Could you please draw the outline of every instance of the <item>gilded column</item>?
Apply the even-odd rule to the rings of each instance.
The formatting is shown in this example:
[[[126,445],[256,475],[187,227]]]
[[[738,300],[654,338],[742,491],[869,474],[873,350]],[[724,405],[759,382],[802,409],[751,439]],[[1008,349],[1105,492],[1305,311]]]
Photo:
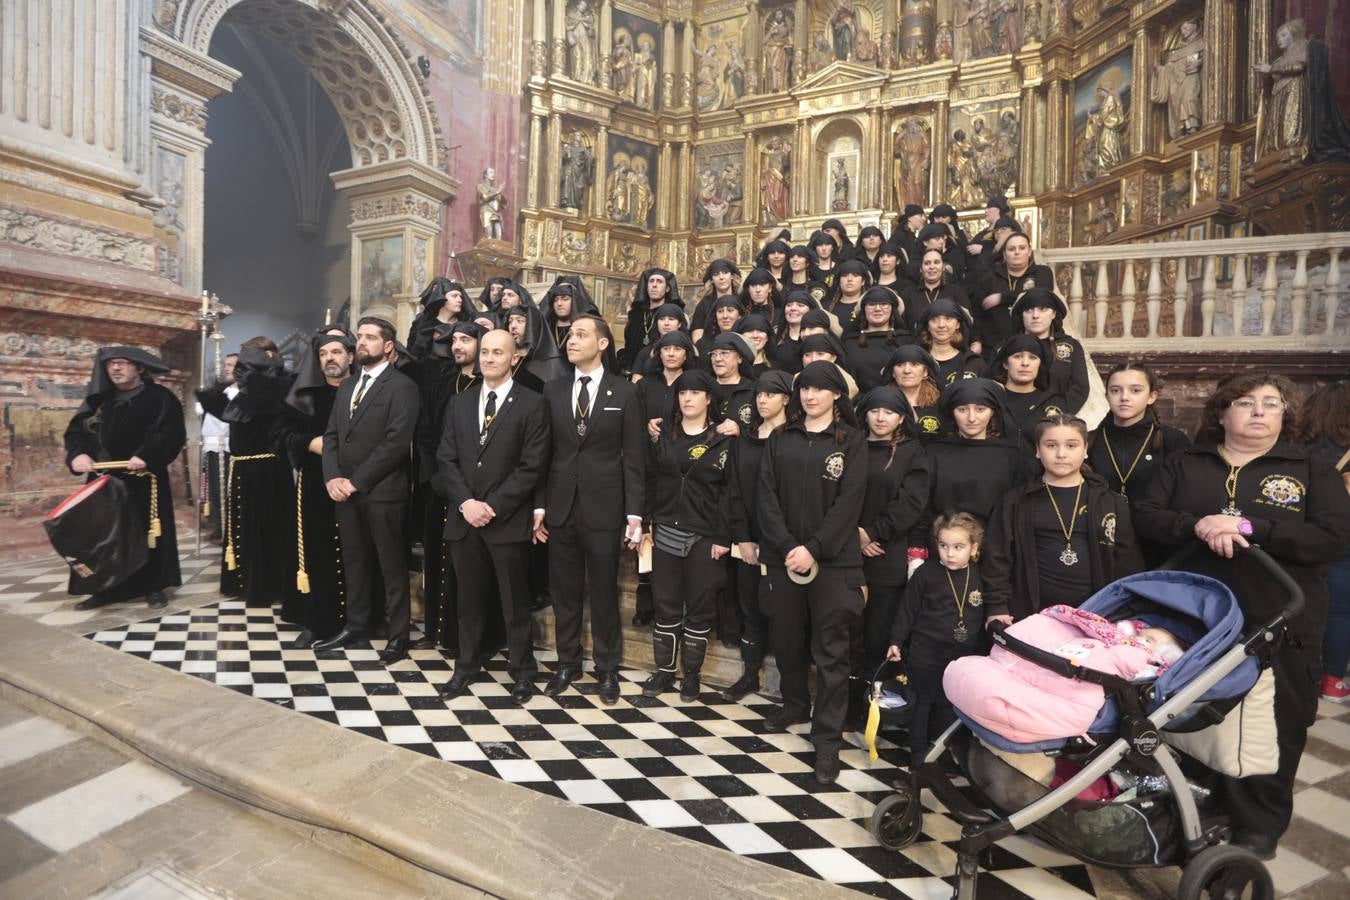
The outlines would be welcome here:
[[[883,196],[881,184],[883,151],[882,117],[880,107],[874,107],[869,110],[869,139],[867,143],[869,162],[869,168],[865,183],[867,189],[866,208],[879,208],[883,206]],[[863,209],[862,197],[858,206]]]
[[[747,93],[755,94],[760,92],[761,54],[761,39],[762,27],[758,0],[750,0],[745,28],[746,70],[746,85]]]
[[[694,46],[695,28],[692,20],[686,20],[684,24],[681,54],[680,93],[679,108],[689,108],[692,104],[694,76]]]
[[[1275,29],[1271,7],[1271,0],[1254,0],[1250,3],[1248,37],[1247,58],[1251,65],[1271,61],[1270,42]],[[1245,74],[1247,82],[1246,98],[1247,102],[1244,118],[1249,119],[1256,117],[1263,84],[1264,76],[1249,67]],[[1206,117],[1205,121],[1209,121],[1210,109],[1204,106],[1202,101],[1202,110]],[[1202,77],[1209,78],[1208,72]]]
[[[559,206],[559,189],[560,171],[559,167],[562,130],[562,118],[560,114],[554,113],[549,118],[548,136],[545,150],[547,162],[545,173],[545,188],[544,192],[545,204],[552,209]]]
[[[561,75],[566,75],[566,49],[565,36],[566,22],[565,18],[566,0],[553,0],[552,9],[553,13],[551,50],[552,54],[552,74],[556,76]]]
[[[1133,156],[1146,151],[1152,147],[1148,130],[1148,126],[1152,104],[1147,101],[1147,90],[1132,91],[1131,107],[1127,112],[1129,119],[1129,151]],[[1136,73],[1146,74],[1151,78],[1152,64],[1153,42],[1144,26],[1140,26],[1134,33],[1132,59],[1140,62],[1133,68]]]
[[[949,106],[945,102],[937,106],[931,152],[933,204],[945,201],[947,197],[947,149],[950,138],[949,115]]]
[[[611,74],[610,70],[612,42],[612,15],[613,9],[611,0],[604,0],[600,9],[598,36],[598,61],[599,75],[598,82],[600,87],[608,89],[611,85]]]
[[[901,0],[891,0],[883,4],[883,14],[882,33],[879,37],[880,43],[881,63],[884,68],[892,68],[898,55],[897,51],[898,45],[897,33],[898,29],[898,10]]]
[[[1229,43],[1238,32],[1234,0],[1206,0],[1203,27],[1207,45],[1203,60],[1201,109],[1202,125],[1215,122],[1230,122],[1239,120],[1237,104],[1237,87],[1243,78],[1253,71],[1250,67],[1240,68],[1241,57]],[[1251,4],[1253,20],[1257,17],[1255,8],[1266,5],[1260,2]],[[1259,35],[1273,34],[1273,29],[1260,31]],[[1258,34],[1253,21],[1252,34]]]
[[[532,14],[531,69],[531,79],[545,79],[548,74],[548,12],[546,3],[542,0],[534,0]]]
[[[540,169],[540,161],[543,156],[543,140],[544,120],[543,116],[535,114],[531,116],[529,144],[529,158],[526,207],[536,210],[539,206],[539,183],[542,176]]]
[[[657,196],[656,215],[656,228],[662,231],[672,229],[674,222],[672,213],[675,177],[673,177],[671,143],[667,141],[662,141],[660,146],[659,165],[659,184]]]
[[[795,86],[804,80],[810,74],[809,63],[810,33],[809,35],[810,12],[807,0],[796,0],[795,9],[795,22],[796,32],[794,38],[794,48],[791,85]]]
[[[602,124],[598,129],[594,152],[596,165],[593,182],[592,197],[592,216],[599,218],[604,218],[606,214],[606,206],[605,185],[608,172],[609,161],[608,142],[608,128]]]
[[[936,27],[935,31],[934,60],[947,60],[952,58],[952,54],[954,42],[952,9],[952,0],[937,0],[936,11]]]
[[[679,149],[678,176],[676,183],[675,195],[672,199],[675,209],[675,218],[681,231],[689,228],[689,208],[688,199],[690,195],[689,184],[689,177],[692,155],[691,148],[688,143],[681,143]]]
[[[1030,87],[1024,87],[1021,93],[1019,116],[1021,141],[1018,170],[1015,192],[1016,196],[1024,196],[1036,193],[1035,183],[1036,147],[1043,146],[1036,138],[1037,118],[1035,108],[1035,89]]]
[[[759,161],[756,136],[755,132],[746,132],[745,139],[742,194],[743,198],[744,222],[754,223],[759,221],[760,200],[759,195],[760,182]]]
[[[1059,77],[1049,83],[1047,90],[1047,138],[1048,157],[1045,161],[1047,190],[1056,190],[1067,186],[1067,174],[1064,170],[1065,150],[1067,139],[1066,82]]]
[[[675,91],[676,47],[675,24],[673,20],[666,20],[663,27],[661,69],[661,110],[673,109],[676,105]]]
[[[805,213],[809,207],[809,191],[806,158],[806,151],[808,136],[807,122],[799,119],[796,126],[796,133],[792,150],[792,168],[790,188],[790,207],[796,216]]]

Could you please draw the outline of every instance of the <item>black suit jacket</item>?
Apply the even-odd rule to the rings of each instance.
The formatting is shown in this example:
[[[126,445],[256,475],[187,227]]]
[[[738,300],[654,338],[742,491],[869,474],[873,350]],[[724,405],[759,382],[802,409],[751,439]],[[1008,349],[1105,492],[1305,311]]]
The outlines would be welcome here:
[[[345,476],[357,487],[357,499],[374,501],[406,501],[409,493],[410,446],[414,435],[420,407],[419,389],[415,382],[395,369],[391,363],[369,386],[355,414],[350,413],[351,399],[361,380],[361,372],[345,380],[339,388],[324,436],[323,449],[323,470],[325,481]]]
[[[462,540],[472,528],[457,510],[469,498],[487,502],[497,515],[478,531],[488,543],[528,542],[531,535],[534,492],[545,471],[549,450],[548,421],[542,396],[515,383],[499,407],[481,446],[477,411],[486,386],[480,383],[451,400],[445,419],[432,486],[449,504],[444,536],[450,540]]]
[[[588,427],[584,438],[577,435],[572,398],[573,376],[555,379],[545,384],[544,397],[549,415],[552,439],[551,459],[543,504],[547,526],[564,524],[575,507],[576,525],[592,529],[618,529],[626,527],[628,514],[641,516],[644,511],[645,420],[634,384],[606,371],[593,389]]]

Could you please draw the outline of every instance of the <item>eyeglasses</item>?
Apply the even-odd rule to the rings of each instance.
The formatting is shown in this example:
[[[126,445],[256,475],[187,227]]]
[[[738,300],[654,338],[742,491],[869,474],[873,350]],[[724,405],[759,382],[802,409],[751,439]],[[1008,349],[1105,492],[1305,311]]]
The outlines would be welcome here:
[[[1271,397],[1261,399],[1259,405],[1264,412],[1276,413],[1283,412],[1288,405],[1283,399]],[[1242,397],[1231,402],[1230,406],[1247,413],[1254,411],[1258,407],[1258,402],[1255,398],[1247,397]]]

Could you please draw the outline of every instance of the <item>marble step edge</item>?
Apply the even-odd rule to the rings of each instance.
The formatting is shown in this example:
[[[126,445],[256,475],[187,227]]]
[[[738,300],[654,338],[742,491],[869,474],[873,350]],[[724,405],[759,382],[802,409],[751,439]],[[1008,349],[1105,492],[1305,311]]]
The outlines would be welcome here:
[[[434,897],[477,891],[504,898],[641,896],[658,900],[722,894],[749,897],[809,896],[846,898],[855,895],[845,888],[592,810],[295,713],[16,615],[0,612],[0,695],[166,769],[189,782],[287,820],[301,834],[321,837],[360,861]]]

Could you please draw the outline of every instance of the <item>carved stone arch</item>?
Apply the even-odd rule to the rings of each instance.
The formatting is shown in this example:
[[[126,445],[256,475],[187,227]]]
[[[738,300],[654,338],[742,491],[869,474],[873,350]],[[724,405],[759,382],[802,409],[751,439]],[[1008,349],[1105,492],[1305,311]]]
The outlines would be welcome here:
[[[443,143],[439,122],[425,87],[404,47],[379,14],[361,0],[186,0],[174,22],[174,35],[181,43],[204,56],[208,54],[211,38],[226,13],[232,13],[232,19],[259,31],[296,55],[308,68],[333,101],[346,130],[351,148],[354,169],[404,159],[440,169]]]

